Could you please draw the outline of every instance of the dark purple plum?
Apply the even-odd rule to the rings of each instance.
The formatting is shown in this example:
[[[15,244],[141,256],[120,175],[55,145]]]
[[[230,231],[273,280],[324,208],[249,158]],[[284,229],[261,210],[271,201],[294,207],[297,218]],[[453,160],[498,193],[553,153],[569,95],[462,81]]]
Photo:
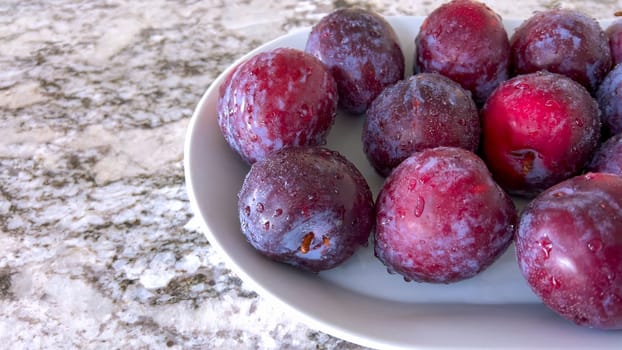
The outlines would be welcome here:
[[[458,84],[441,75],[432,73],[420,73],[385,89],[374,101],[368,110],[364,124],[362,138],[365,152],[371,164],[381,175],[386,176],[400,163],[414,152],[441,146],[451,146],[464,148],[476,152],[480,137],[480,122],[477,108],[469,93]]]
[[[617,65],[613,70],[609,72],[598,89],[596,96],[601,112],[601,119],[603,123],[603,134],[606,137],[620,133],[622,133],[622,65]]]
[[[622,176],[622,133],[614,136],[602,144],[594,156],[588,167],[588,170],[594,172],[602,172],[611,173]]]
[[[516,237],[517,255],[521,272],[531,287],[547,306],[565,318],[583,326],[607,329],[622,329],[622,177],[603,173],[589,173],[565,181],[543,192],[527,206],[521,216]]]
[[[583,86],[562,75],[542,71],[515,77],[501,84],[490,97],[482,111],[482,145],[483,155],[486,162],[498,183],[511,194],[529,197],[533,197],[550,186],[578,174],[590,160],[600,138],[600,121],[597,103]]]
[[[367,243],[374,219],[372,194],[366,181],[354,165],[337,152],[318,147],[289,147],[273,153],[264,159],[253,164],[238,195],[238,209],[242,232],[253,247],[271,259],[292,265],[308,271],[317,272],[335,267],[351,256],[357,248]]]
[[[302,51],[288,48],[280,48],[267,52],[260,53],[239,65],[229,74],[220,88],[217,111],[218,123],[227,143],[249,164],[264,158],[269,154],[284,147],[293,146],[315,146],[324,144],[328,133],[335,120],[338,96],[336,83],[330,73],[318,59]]]
[[[537,13],[525,21],[521,25],[514,33],[511,39],[511,56],[512,66],[515,74],[524,74],[544,70],[565,75],[586,87],[590,92],[594,93],[612,65],[611,52],[606,34],[595,20],[579,12],[563,9],[555,9]]]
[[[622,20],[617,20],[608,27],[605,32],[608,38],[612,57],[613,65],[616,65],[622,62]]]
[[[513,237],[516,220],[516,210],[513,203],[501,188],[494,182],[483,161],[472,152],[459,148],[440,147],[421,151],[404,160],[388,177],[380,192],[376,205],[375,255],[392,271],[399,273],[407,280],[440,283],[450,283],[469,278],[477,274],[493,263],[508,247]]]
[[[483,105],[487,98],[498,85],[509,77],[510,47],[508,37],[500,17],[492,10],[482,3],[469,0],[454,0],[439,7],[435,10],[425,19],[415,40],[416,50],[415,71],[420,72],[437,72],[450,78],[458,83],[473,94],[473,98],[478,105]]]
[[[393,84],[404,77],[405,66],[403,54],[396,35],[390,24],[381,16],[373,12],[357,8],[343,8],[335,11],[324,17],[312,29],[307,41],[305,51],[315,56],[329,68],[337,82],[339,94],[339,104],[346,111],[357,114],[363,113],[379,93],[386,87]]]

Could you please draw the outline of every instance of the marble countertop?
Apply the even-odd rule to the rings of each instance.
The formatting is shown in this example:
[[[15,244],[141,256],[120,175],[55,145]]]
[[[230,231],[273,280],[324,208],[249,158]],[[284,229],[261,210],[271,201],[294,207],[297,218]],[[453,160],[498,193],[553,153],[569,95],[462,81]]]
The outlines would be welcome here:
[[[10,344],[9,348],[99,348],[104,349],[155,348],[360,349],[355,345],[306,327],[277,306],[255,293],[233,274],[200,231],[191,211],[185,190],[182,164],[184,135],[192,110],[207,87],[234,60],[258,45],[298,27],[310,26],[335,7],[357,4],[387,15],[425,15],[444,1],[258,1],[170,1],[88,0],[26,1],[0,1],[0,344]],[[521,1],[487,1],[502,17],[528,17],[533,11],[558,6],[578,9],[597,17],[609,17],[622,8],[622,1]]]

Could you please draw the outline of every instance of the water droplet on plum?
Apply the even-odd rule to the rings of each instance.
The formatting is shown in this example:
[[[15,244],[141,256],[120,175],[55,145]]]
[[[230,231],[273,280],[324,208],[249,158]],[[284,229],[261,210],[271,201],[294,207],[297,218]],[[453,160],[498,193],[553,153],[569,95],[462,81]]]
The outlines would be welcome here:
[[[542,251],[544,254],[544,259],[548,259],[553,246],[552,242],[547,238],[543,238],[539,243],[538,241],[539,246],[540,246]]]
[[[587,244],[588,249],[592,252],[595,253],[599,252],[602,248],[603,244],[602,243],[599,239],[592,239],[594,240],[590,240]]]
[[[385,216],[381,218],[380,223],[382,225],[387,225],[392,221],[391,218]]]
[[[551,283],[554,288],[560,288],[561,286],[560,282],[554,277],[551,278]]]
[[[414,191],[416,189],[417,183],[417,179],[412,179],[409,183],[408,189],[410,190],[408,191]]]
[[[425,201],[423,197],[419,196],[418,196],[413,210],[413,214],[417,217],[421,217],[422,213],[423,214],[425,207]]]

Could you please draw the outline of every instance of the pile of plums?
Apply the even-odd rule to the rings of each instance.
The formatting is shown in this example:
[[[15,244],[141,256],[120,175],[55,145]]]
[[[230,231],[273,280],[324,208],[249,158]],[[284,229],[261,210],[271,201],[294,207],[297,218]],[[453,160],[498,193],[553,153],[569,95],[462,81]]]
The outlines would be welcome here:
[[[391,271],[418,282],[449,283],[472,277],[490,266],[515,241],[519,268],[534,292],[554,311],[582,326],[622,330],[622,87],[622,43],[622,21],[604,31],[595,20],[575,11],[557,9],[535,13],[509,37],[499,15],[482,3],[469,0],[454,0],[439,7],[424,20],[415,39],[414,75],[405,78],[405,55],[391,25],[379,14],[356,8],[339,9],[323,18],[311,30],[305,50],[281,48],[258,54],[235,67],[220,86],[217,118],[225,140],[251,167],[237,198],[241,230],[252,246],[270,258],[314,273],[334,267],[349,258],[372,234],[375,256]],[[364,118],[361,146],[374,169],[386,179],[375,201],[364,177],[348,159],[324,146],[338,110]],[[528,198],[530,203],[519,214],[510,196]]]

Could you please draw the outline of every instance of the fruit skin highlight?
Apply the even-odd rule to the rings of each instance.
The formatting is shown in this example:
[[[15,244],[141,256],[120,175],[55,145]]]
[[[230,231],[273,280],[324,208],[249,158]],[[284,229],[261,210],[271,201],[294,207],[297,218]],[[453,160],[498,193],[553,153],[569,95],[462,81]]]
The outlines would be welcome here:
[[[269,154],[287,146],[317,146],[325,144],[327,135],[335,121],[338,97],[336,83],[328,70],[314,57],[299,50],[288,48],[279,48],[274,50],[257,54],[233,69],[220,87],[217,111],[218,124],[227,143],[249,164],[265,158]]]
[[[487,98],[500,83],[508,79],[510,66],[510,46],[508,36],[499,15],[482,3],[468,0],[454,0],[439,7],[435,10],[425,19],[415,40],[416,51],[415,72],[436,72],[448,77],[457,82],[464,88],[472,93],[474,101],[480,106],[484,104]]]
[[[374,222],[372,193],[366,181],[356,167],[337,152],[317,147],[288,147],[272,154],[265,159],[254,163],[246,177],[238,196],[238,212],[242,232],[253,247],[271,259],[313,272],[317,272],[335,267],[347,259],[362,245],[366,245]]]
[[[404,57],[396,33],[388,22],[381,16],[371,11],[358,8],[344,8],[335,11],[324,17],[312,28],[307,41],[305,51],[318,58],[332,73],[337,83],[339,94],[339,104],[345,111],[355,114],[360,114],[364,112],[379,93],[385,88],[404,78],[405,70]]]
[[[613,174],[589,173],[565,181],[543,192],[525,208],[521,216],[516,236],[516,247],[520,270],[533,290],[547,306],[565,318],[579,325],[605,329],[622,329],[622,178]]]
[[[612,66],[611,52],[608,39],[598,22],[582,13],[564,9],[556,9],[539,12],[522,23],[516,30],[510,39],[511,47],[511,59],[514,75],[526,74],[543,70],[564,75],[580,83],[593,94]]]
[[[547,72],[537,72],[516,77],[501,84],[488,100],[481,113],[483,139],[482,143],[483,157],[496,180],[510,194],[528,197],[532,197],[551,186],[579,173],[591,158],[600,137],[600,122],[598,105],[583,86],[564,76]]]
[[[513,237],[516,220],[516,210],[512,201],[500,187],[494,182],[483,161],[472,152],[460,148],[439,147],[421,151],[404,160],[388,177],[378,197],[376,205],[376,231],[374,237],[376,257],[387,266],[389,271],[399,273],[407,280],[437,283],[451,283],[475,276],[493,263],[508,247]]]
[[[414,152],[429,148],[444,146],[460,147],[475,152],[479,143],[481,132],[478,110],[469,93],[458,84],[441,75],[432,73],[420,73],[385,89],[374,101],[367,112],[362,135],[363,147],[369,161],[379,174],[386,176],[402,161]]]

